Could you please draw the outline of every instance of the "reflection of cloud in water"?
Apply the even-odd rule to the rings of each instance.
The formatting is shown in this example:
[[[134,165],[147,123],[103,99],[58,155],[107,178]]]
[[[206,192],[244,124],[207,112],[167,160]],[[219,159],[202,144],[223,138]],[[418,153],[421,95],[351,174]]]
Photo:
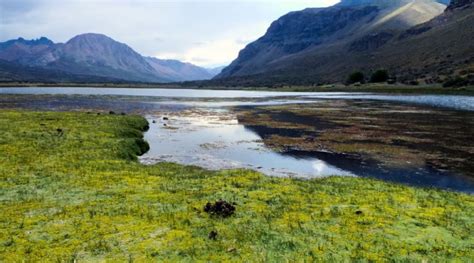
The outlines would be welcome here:
[[[323,174],[323,171],[327,168],[325,163],[320,160],[317,160],[313,162],[313,167],[317,175],[319,175]]]
[[[188,115],[170,116],[168,124],[178,128],[171,132],[163,127],[162,123],[150,124],[150,130],[145,134],[145,138],[151,146],[150,152],[140,158],[143,163],[150,164],[165,161],[199,166],[213,170],[243,168],[258,170],[268,175],[311,178],[335,175],[343,176],[352,174],[345,171],[329,165],[323,161],[313,158],[296,158],[278,153],[271,150],[264,145],[259,135],[240,125],[234,115],[228,111],[224,112],[208,108],[204,111],[193,112]]]
[[[318,177],[325,177],[329,175],[335,175],[354,176],[349,172],[342,171],[339,169],[335,169],[334,167],[330,166],[325,162],[317,159],[312,162],[312,166],[315,172],[315,176]],[[330,174],[333,173],[335,174]]]

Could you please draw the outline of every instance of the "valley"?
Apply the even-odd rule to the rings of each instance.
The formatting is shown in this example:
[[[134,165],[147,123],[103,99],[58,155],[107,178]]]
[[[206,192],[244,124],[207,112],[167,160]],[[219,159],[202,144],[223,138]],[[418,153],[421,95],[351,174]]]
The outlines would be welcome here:
[[[133,1],[19,0],[0,2],[0,262],[446,262],[474,262],[474,0],[337,0],[299,1]]]

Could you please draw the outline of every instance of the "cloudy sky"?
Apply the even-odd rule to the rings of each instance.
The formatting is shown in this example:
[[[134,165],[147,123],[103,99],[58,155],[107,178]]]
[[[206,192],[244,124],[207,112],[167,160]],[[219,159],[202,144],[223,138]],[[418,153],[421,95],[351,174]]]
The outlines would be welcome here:
[[[327,6],[335,4],[337,0],[204,0],[89,0],[0,0],[0,41],[21,37],[29,39],[45,36],[56,42],[64,42],[78,34],[90,32],[102,33],[127,44],[143,55],[180,60],[208,67],[224,65],[231,62],[245,45],[263,35],[272,21],[289,12],[306,8]]]

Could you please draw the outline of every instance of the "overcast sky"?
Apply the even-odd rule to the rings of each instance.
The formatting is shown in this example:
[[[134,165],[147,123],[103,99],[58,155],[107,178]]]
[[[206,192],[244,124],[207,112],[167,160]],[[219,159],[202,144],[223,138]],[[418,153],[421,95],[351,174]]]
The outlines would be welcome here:
[[[208,67],[224,65],[229,63],[237,57],[239,51],[247,44],[263,35],[272,21],[289,12],[303,9],[307,7],[321,7],[336,4],[337,0],[222,0],[176,0],[172,1],[146,0],[0,0],[0,41],[22,37],[29,39],[45,36],[56,42],[65,42],[76,35],[89,32],[102,33],[127,44],[143,55],[171,59],[177,59]]]

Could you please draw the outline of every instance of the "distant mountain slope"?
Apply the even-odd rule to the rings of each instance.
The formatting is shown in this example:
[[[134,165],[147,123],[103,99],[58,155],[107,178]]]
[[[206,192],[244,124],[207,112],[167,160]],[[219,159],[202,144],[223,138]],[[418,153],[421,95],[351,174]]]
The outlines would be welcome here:
[[[33,82],[56,83],[67,82],[90,83],[121,83],[126,81],[119,79],[109,78],[91,75],[87,75],[75,74],[68,72],[57,70],[47,69],[39,67],[35,67],[25,66],[20,64],[7,61],[0,59],[0,82]]]
[[[213,74],[206,69],[189,63],[184,63],[180,61],[176,60],[165,60],[149,57],[144,58],[154,69],[160,75],[172,80],[177,81],[205,80],[213,78],[217,74]]]
[[[207,69],[207,70],[213,77],[216,76],[222,72],[222,70],[227,66],[218,66],[220,67],[208,68]]]
[[[97,76],[93,79],[117,79],[129,81],[150,82],[169,82],[210,79],[214,76],[205,69],[188,63],[144,57],[125,44],[116,41],[104,35],[88,33],[76,36],[64,44],[56,44],[44,37],[37,40],[25,40],[21,38],[0,43],[0,59],[4,60],[4,66],[7,61],[13,63],[10,69],[22,69],[17,65],[22,65],[26,68],[35,68],[34,72],[55,72],[55,74],[66,73],[68,79],[75,76]],[[21,71],[15,76],[24,76]],[[37,73],[33,75],[40,77]]]
[[[40,56],[42,56],[56,45],[50,40],[44,37],[34,40],[26,40],[22,38],[15,40],[11,40],[1,43],[0,44],[0,59],[9,61],[13,61],[26,64],[36,59]]]
[[[460,2],[461,10],[445,11],[446,6],[431,0],[347,0],[332,7],[321,9],[309,9],[291,13],[274,22],[264,36],[241,51],[238,58],[217,77],[215,81],[237,84],[247,84],[298,83],[303,84],[344,81],[352,71],[361,70],[368,73],[379,68],[386,68],[406,80],[421,76],[427,72],[424,68],[437,72],[437,66],[430,68],[431,59],[437,58],[438,63],[455,63],[463,56],[468,60],[473,54],[473,33],[472,8]],[[451,4],[452,9],[460,1],[472,3],[472,0],[458,0]],[[452,59],[439,58],[444,54]],[[451,67],[443,67],[449,71]]]

